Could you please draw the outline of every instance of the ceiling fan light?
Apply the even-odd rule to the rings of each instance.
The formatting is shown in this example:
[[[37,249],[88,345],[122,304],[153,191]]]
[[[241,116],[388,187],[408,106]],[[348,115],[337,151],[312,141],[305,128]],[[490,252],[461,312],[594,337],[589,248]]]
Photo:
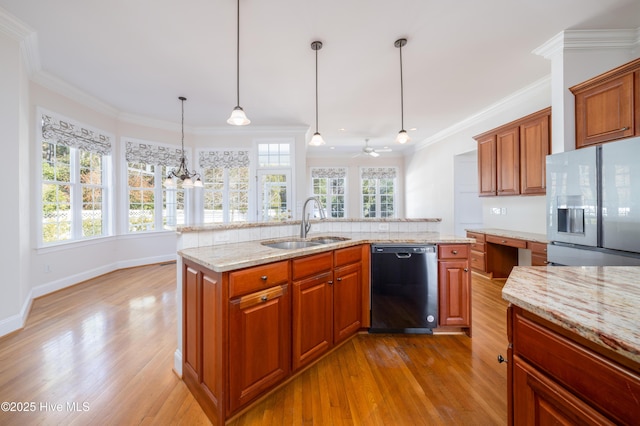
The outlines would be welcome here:
[[[315,132],[309,143],[309,145],[314,146],[318,146],[325,145],[325,141],[324,140],[319,132]]]
[[[397,136],[395,142],[400,144],[404,144],[410,141],[411,140],[407,132],[404,129],[400,131]]]
[[[243,110],[240,106],[236,106],[233,110],[230,117],[226,122],[231,125],[241,126],[250,124],[250,121]]]
[[[374,158],[380,156],[380,154],[375,151],[372,151],[367,154],[369,155]]]

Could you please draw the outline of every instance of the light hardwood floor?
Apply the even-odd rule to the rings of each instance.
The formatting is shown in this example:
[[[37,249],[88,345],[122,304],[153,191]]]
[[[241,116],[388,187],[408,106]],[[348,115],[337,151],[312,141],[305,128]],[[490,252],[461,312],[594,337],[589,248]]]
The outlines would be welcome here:
[[[0,402],[14,403],[12,408],[32,411],[12,412],[0,411],[0,425],[69,424],[81,425],[108,424],[209,424],[208,420],[184,384],[172,371],[176,334],[175,264],[146,266],[114,272],[34,301],[25,329],[0,339]],[[248,425],[500,425],[506,423],[506,366],[496,363],[497,354],[506,352],[506,303],[499,297],[503,283],[473,275],[473,339],[462,335],[359,335],[229,423],[235,426]]]

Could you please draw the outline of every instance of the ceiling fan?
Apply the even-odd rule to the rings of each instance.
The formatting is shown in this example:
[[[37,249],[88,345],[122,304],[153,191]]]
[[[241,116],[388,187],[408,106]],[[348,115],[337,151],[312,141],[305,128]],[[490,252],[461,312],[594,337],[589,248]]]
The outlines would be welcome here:
[[[369,139],[365,139],[365,145],[362,149],[362,153],[366,155],[368,155],[372,157],[377,157],[379,156],[381,152],[391,152],[392,150],[388,148],[379,149],[375,149],[369,146],[368,141],[369,143]],[[362,154],[357,154],[360,155]]]

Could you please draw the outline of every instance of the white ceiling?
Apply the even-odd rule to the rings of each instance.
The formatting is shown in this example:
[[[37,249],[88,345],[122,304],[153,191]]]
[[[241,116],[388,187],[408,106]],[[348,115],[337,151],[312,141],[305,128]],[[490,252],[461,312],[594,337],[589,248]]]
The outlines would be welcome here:
[[[293,0],[240,0],[240,102],[255,127],[315,127],[315,54],[309,43],[318,39],[325,45],[318,53],[319,83],[319,128],[328,146],[362,148],[366,137],[375,148],[391,143],[400,129],[400,75],[399,50],[393,46],[397,38],[409,39],[403,50],[405,128],[409,130],[415,144],[550,74],[550,62],[531,52],[564,29],[623,29],[640,27],[640,0]],[[192,129],[224,129],[242,132],[245,128],[231,128],[225,122],[236,102],[236,0],[113,0],[100,2],[83,0],[0,0],[0,6],[36,32],[40,69],[35,71],[61,80],[98,99],[123,115],[180,123],[180,95],[186,96],[185,125]]]

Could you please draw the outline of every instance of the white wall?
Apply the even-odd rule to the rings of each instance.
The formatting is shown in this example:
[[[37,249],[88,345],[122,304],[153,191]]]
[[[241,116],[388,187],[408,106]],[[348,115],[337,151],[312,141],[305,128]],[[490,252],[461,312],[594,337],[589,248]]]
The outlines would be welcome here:
[[[490,107],[468,120],[449,130],[446,135],[417,148],[416,153],[406,158],[406,183],[407,217],[442,217],[441,233],[450,234],[455,233],[454,214],[454,156],[477,149],[477,144],[473,137],[484,132],[550,106],[551,99],[550,79],[543,79]],[[526,197],[491,197],[483,200],[483,218],[485,227],[492,222],[485,213],[491,204],[496,202],[492,198],[499,198],[501,205],[508,206],[507,213],[502,219],[508,218],[513,220],[501,220],[493,227],[531,232],[545,232],[544,224],[539,228],[538,214],[544,219],[545,196]]]

